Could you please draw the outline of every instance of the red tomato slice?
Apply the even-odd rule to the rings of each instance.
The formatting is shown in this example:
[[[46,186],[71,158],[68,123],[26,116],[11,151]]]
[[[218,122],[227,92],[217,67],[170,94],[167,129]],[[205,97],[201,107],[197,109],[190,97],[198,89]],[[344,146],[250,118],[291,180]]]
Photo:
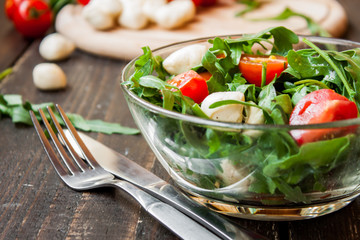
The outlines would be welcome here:
[[[15,27],[20,33],[26,37],[36,38],[44,35],[51,26],[52,22],[53,15],[47,3],[41,0],[25,0],[20,2],[17,9],[13,13],[12,17]]]
[[[287,66],[287,58],[280,56],[261,56],[249,55],[243,54],[240,61],[239,66],[240,71],[242,75],[249,83],[254,84],[259,87],[261,87],[262,75],[262,66],[265,61],[266,64],[266,80],[265,85],[269,84],[273,80],[275,76],[279,76],[285,70]]]
[[[322,123],[348,119],[357,118],[358,111],[355,103],[329,89],[320,89],[322,90],[315,91],[305,96],[296,104],[290,117],[289,125],[298,125]],[[305,143],[326,139],[336,136],[342,136],[352,131],[351,126],[350,128],[309,130],[297,130],[291,131],[291,134],[300,146]]]
[[[189,97],[199,104],[203,101],[203,99],[209,95],[207,84],[205,79],[196,72],[192,70],[183,73],[176,76],[172,79],[168,81],[168,83],[174,86],[178,87],[183,95]]]

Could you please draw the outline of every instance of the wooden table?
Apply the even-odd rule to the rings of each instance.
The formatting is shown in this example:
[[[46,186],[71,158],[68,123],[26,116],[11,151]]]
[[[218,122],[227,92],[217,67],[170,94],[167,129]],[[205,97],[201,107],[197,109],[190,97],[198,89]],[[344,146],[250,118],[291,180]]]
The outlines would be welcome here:
[[[139,205],[123,192],[111,188],[87,192],[76,192],[65,186],[56,174],[45,153],[33,128],[28,126],[13,124],[9,118],[0,119],[0,239],[178,239],[174,235],[145,212]],[[76,51],[71,58],[59,63],[68,76],[69,87],[65,91],[43,92],[36,89],[32,82],[32,70],[35,65],[44,61],[38,53],[39,40],[31,41],[25,40],[13,29],[12,25],[4,16],[3,6],[1,6],[0,23],[0,70],[13,66],[15,71],[0,84],[0,94],[22,94],[24,101],[28,100],[34,103],[51,102],[59,103],[68,112],[77,113],[88,119],[100,119],[111,122],[117,122],[126,126],[135,127],[126,105],[119,85],[120,73],[126,62],[99,57]],[[271,239],[360,239],[360,197],[348,206],[338,212],[312,220],[289,222],[264,222],[238,219],[238,223]],[[110,135],[91,133],[90,135],[133,160],[168,181],[169,177],[157,161],[142,136]],[[343,38],[360,41],[360,0],[340,0],[349,15],[350,23],[349,30]]]

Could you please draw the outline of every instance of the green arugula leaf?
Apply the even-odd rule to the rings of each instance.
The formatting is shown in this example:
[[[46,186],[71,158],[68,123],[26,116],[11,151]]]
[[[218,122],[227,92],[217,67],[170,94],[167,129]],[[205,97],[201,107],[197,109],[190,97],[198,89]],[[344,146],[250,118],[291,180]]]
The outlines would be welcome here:
[[[1,116],[9,116],[14,123],[20,123],[33,126],[30,116],[29,111],[33,110],[37,118],[37,119],[41,119],[38,112],[39,109],[44,109],[49,106],[50,108],[54,109],[54,104],[52,103],[32,104],[29,102],[22,103],[22,99],[21,95],[11,94],[5,95],[0,95],[0,112]],[[116,133],[121,134],[138,134],[140,130],[122,126],[116,123],[111,123],[105,122],[101,120],[86,120],[78,114],[67,113],[67,115],[75,127],[80,130],[98,132],[108,134]],[[65,125],[61,118],[57,112],[54,113],[57,119],[61,125]],[[44,112],[48,120],[51,119],[46,110]]]
[[[1,81],[2,80],[8,75],[12,73],[13,69],[12,68],[8,68],[4,70],[5,71],[0,72],[0,83]]]
[[[237,0],[237,2],[241,4],[245,4],[246,8],[243,10],[237,13],[236,14],[235,16],[241,17],[247,13],[259,8],[261,6],[261,2],[260,2],[256,0]]]
[[[81,116],[77,114],[74,114],[68,113],[66,114],[72,123],[73,123],[74,127],[80,130],[86,131],[99,132],[107,134],[111,134],[115,133],[122,134],[126,134],[131,135],[140,133],[138,129],[130,128],[121,126],[120,124],[114,123],[105,122],[101,120],[86,120]]]
[[[260,21],[279,20],[286,20],[294,16],[303,18],[306,21],[308,29],[309,29],[312,35],[319,35],[325,37],[331,37],[331,36],[322,26],[318,24],[311,18],[303,14],[296,12],[295,12],[289,8],[285,8],[283,12],[278,15],[274,17],[267,18],[251,19],[253,21]]]
[[[327,168],[327,171],[331,170],[335,165],[334,162],[337,162],[340,157],[349,149],[350,141],[351,136],[344,136],[346,137],[337,138],[329,140],[314,142],[303,145],[299,150],[298,154],[292,155],[288,157],[270,163],[264,167],[263,171],[266,176],[273,177],[279,177],[289,173],[299,166],[306,165],[310,167],[315,170],[322,168]],[[289,181],[293,184],[295,184],[299,182]],[[307,177],[302,174],[304,178]]]
[[[341,80],[344,86],[347,93],[347,95],[350,99],[350,100],[354,101],[354,97],[356,93],[351,87],[348,82],[346,77],[341,69],[342,69],[342,67],[337,65],[335,61],[332,60],[327,52],[322,50],[319,48],[317,46],[306,39],[303,39],[304,44],[305,43],[317,52],[332,68],[336,73]]]

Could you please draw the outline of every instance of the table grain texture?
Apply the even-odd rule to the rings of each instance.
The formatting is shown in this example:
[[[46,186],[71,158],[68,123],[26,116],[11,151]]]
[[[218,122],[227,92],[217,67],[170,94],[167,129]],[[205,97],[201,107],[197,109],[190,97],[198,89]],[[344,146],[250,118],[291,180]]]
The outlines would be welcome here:
[[[0,119],[0,239],[162,239],[179,239],[155,220],[124,192],[112,188],[108,188],[84,192],[76,192],[64,185],[53,169],[42,147],[33,127],[13,124],[9,118]],[[58,103],[68,112],[77,113],[88,119],[100,119],[111,122],[117,122],[126,126],[135,127],[118,83],[121,72],[127,61],[115,60],[91,55],[77,50],[69,59],[58,63],[68,76],[68,88],[62,91],[45,92],[35,89],[32,80],[32,70],[35,65],[44,61],[38,53],[40,40],[26,40],[17,33],[4,14],[3,1],[0,2],[0,71],[13,66],[14,72],[0,83],[0,94],[21,94],[24,99],[34,103],[51,102]],[[360,197],[348,206],[332,214],[309,220],[288,222],[256,221],[235,219],[238,224],[272,239],[283,240],[290,239],[294,240],[331,239],[351,240],[360,239]],[[114,134],[110,135],[93,133],[89,135],[128,157],[165,180],[170,178],[160,165],[141,135],[130,136]],[[349,28],[343,38],[360,42],[360,0],[338,0],[344,6],[349,18]]]

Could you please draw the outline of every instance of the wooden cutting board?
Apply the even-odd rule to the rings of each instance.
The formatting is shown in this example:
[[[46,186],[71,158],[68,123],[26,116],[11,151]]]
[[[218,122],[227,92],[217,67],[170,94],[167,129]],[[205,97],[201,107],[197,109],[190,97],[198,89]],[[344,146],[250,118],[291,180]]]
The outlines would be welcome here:
[[[247,19],[262,18],[276,16],[288,7],[294,11],[310,17],[329,32],[335,37],[340,37],[345,31],[347,27],[347,17],[345,12],[341,5],[335,0],[269,0],[258,9],[249,13],[244,17],[235,17],[235,14],[245,8],[243,4],[238,4],[233,0],[219,0],[218,5],[211,7],[199,9],[195,19],[184,27],[174,30],[165,30],[153,25],[141,30],[134,30],[118,27],[109,31],[98,31],[93,29],[81,16],[82,7],[78,5],[68,5],[61,10],[58,15],[55,24],[56,30],[69,38],[75,42],[79,49],[98,55],[127,60],[136,57],[142,53],[141,47],[148,46],[153,49],[165,45],[180,41],[209,36],[249,33],[254,33],[273,26],[284,26],[299,34],[309,34],[305,20],[299,17],[291,17],[290,19],[281,21],[251,21]]]

